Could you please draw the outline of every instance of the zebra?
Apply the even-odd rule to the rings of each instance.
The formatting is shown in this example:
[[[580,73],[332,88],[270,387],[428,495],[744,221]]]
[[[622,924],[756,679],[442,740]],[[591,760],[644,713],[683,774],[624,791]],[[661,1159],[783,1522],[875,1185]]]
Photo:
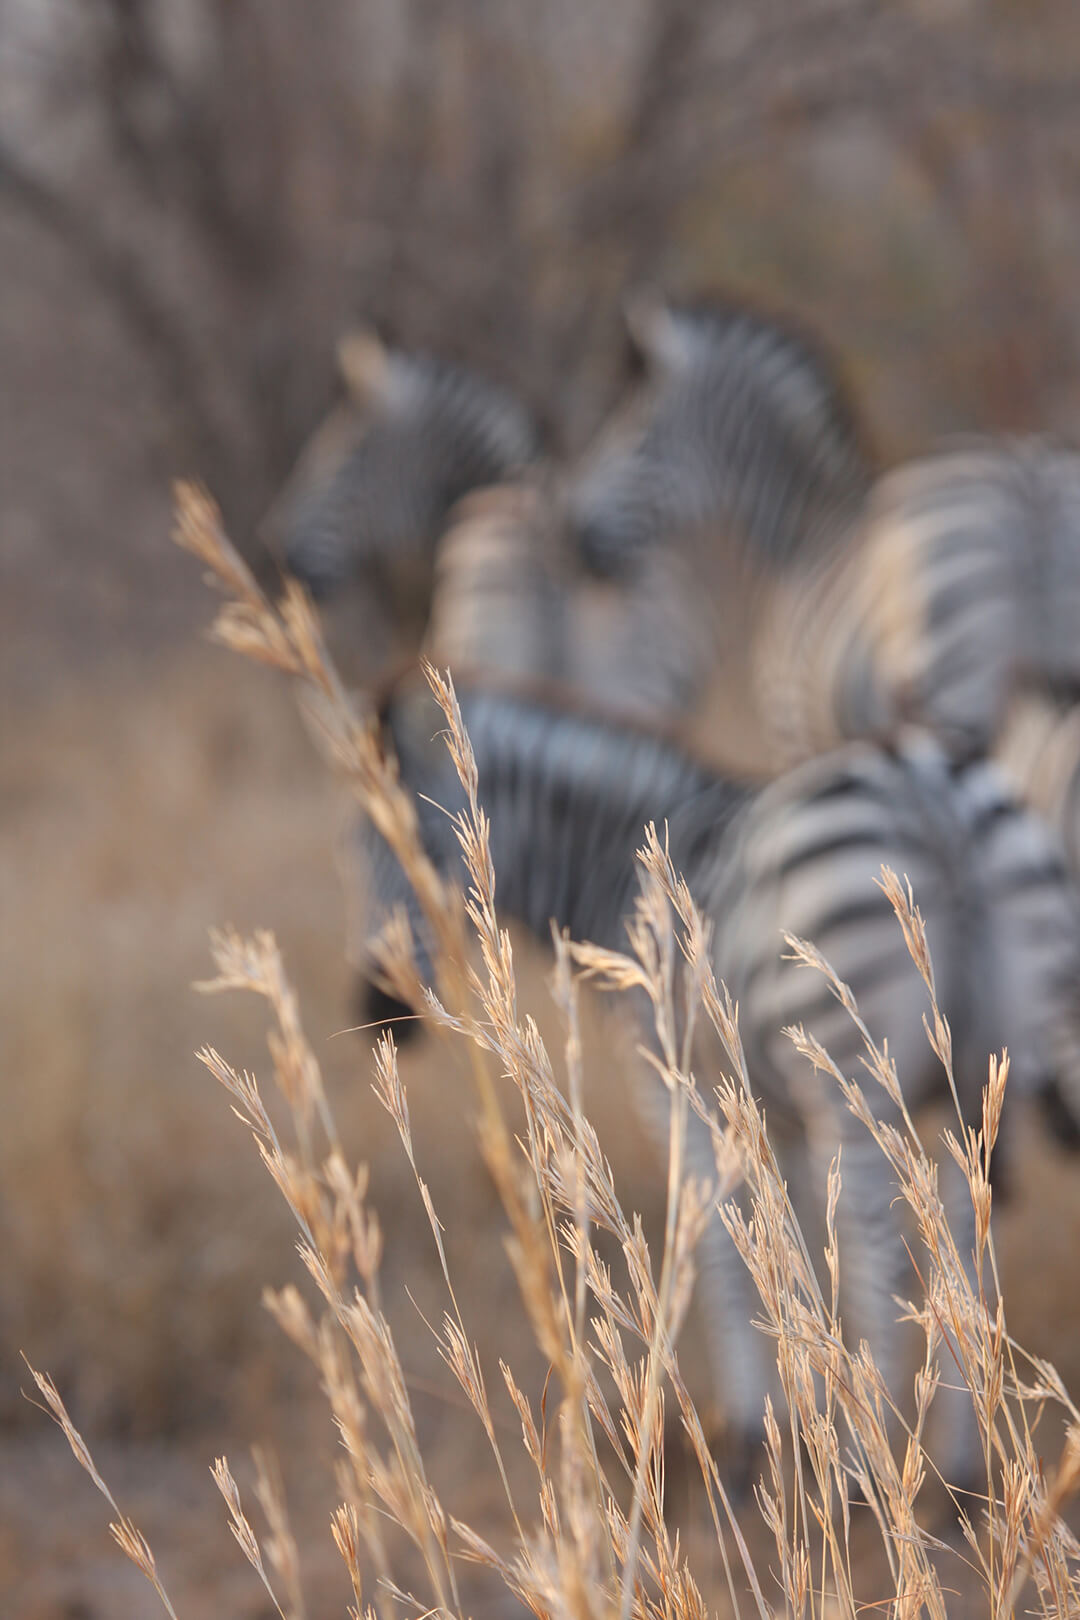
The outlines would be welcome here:
[[[1046,440],[975,441],[901,466],[875,480],[854,417],[826,364],[782,329],[738,309],[692,313],[648,306],[635,323],[655,375],[640,397],[614,420],[580,470],[570,504],[576,544],[587,565],[625,574],[645,552],[685,553],[702,534],[723,565],[706,588],[735,593],[740,558],[757,562],[756,599],[751,605],[750,686],[770,765],[781,769],[857,737],[885,740],[908,722],[927,727],[959,758],[990,750],[1013,692],[1027,687],[1076,698],[1080,686],[1080,455]]]
[[[715,628],[682,559],[647,558],[642,568],[627,581],[605,582],[582,577],[565,554],[560,484],[550,473],[475,493],[459,503],[437,548],[432,598],[424,650],[434,664],[492,680],[552,683],[577,696],[599,712],[676,727],[695,711],[706,669],[713,663]]]
[[[629,331],[647,366],[647,382],[613,418],[580,465],[570,501],[572,528],[583,563],[599,575],[625,577],[653,547],[671,551],[674,542],[703,532],[711,545],[721,540],[734,544],[737,555],[760,568],[781,571],[834,542],[860,508],[872,480],[872,462],[846,392],[831,361],[794,328],[736,303],[677,309],[641,294],[626,306]]]
[[[520,404],[478,377],[428,357],[385,350],[371,334],[353,333],[342,345],[341,361],[351,399],[317,433],[266,523],[267,533],[283,552],[285,563],[318,597],[329,597],[355,572],[390,590],[397,603],[410,592],[426,624],[423,646],[437,662],[497,679],[552,680],[581,693],[599,707],[663,722],[693,707],[712,656],[713,630],[686,568],[652,566],[625,587],[583,579],[566,554],[561,475],[540,459],[538,437]]]
[[[1022,801],[1038,813],[1050,829],[1074,887],[1080,884],[1080,704],[1065,705],[1044,694],[1028,694],[1013,699],[994,756]],[[1066,1043],[1057,1053],[1053,1078],[1039,1096],[1052,1133],[1062,1145],[1073,1150],[1080,1148],[1080,1097],[1069,1088],[1069,1077],[1080,1070],[1068,1041],[1071,1026],[1066,1026],[1059,1039]],[[1073,985],[1071,994],[1080,1001],[1080,979]]]
[[[619,947],[635,889],[634,856],[646,820],[666,821],[670,853],[712,926],[713,965],[737,1002],[750,1080],[780,1138],[792,1141],[796,1171],[813,1143],[842,1147],[844,1183],[838,1229],[849,1293],[846,1321],[872,1345],[888,1387],[897,1390],[903,1364],[892,1299],[909,1282],[894,1199],[878,1148],[836,1098],[808,1084],[806,1066],[782,1030],[803,1023],[852,1079],[861,1075],[862,1037],[821,976],[783,955],[784,932],[812,939],[850,988],[875,1039],[886,1040],[911,1108],[941,1097],[945,1081],[922,1030],[929,1000],[877,878],[883,862],[910,876],[925,919],[941,1008],[952,1025],[957,1083],[965,1121],[978,1124],[988,1052],[1007,1044],[1017,1089],[1039,1094],[1054,1062],[1080,1057],[1063,1036],[1080,930],[1059,862],[1039,821],[1016,804],[991,762],[954,762],[927,733],[909,732],[890,749],[858,742],[758,788],[705,767],[667,740],[508,694],[465,690],[460,703],[477,762],[480,802],[488,817],[499,908],[544,940],[552,922],[601,945]],[[700,1292],[717,1387],[740,1451],[747,1453],[759,1437],[767,1372],[748,1280],[718,1217],[702,1239]],[[389,700],[382,716],[406,784],[418,792],[421,833],[434,860],[449,875],[461,870],[448,810],[464,809],[463,791],[436,736],[441,717],[407,688]],[[421,978],[431,982],[430,947],[419,908],[394,857],[367,822],[354,835],[366,902],[356,964],[369,983],[376,980],[372,940],[387,909],[402,903],[413,929]],[[972,1413],[962,1394],[951,1406],[949,1478],[978,1468]],[[697,1173],[710,1172],[711,1137],[699,1120],[691,1129],[689,1163]],[[970,1198],[951,1208],[960,1254],[974,1252]],[[638,1102],[647,1125],[661,1135],[655,1083],[640,1080]],[[1072,1081],[1059,1095],[1080,1114],[1080,1092]],[[379,1017],[392,1010],[376,993],[366,1012]],[[888,1119],[891,1105],[877,1097],[877,1113]]]
[[[755,679],[777,760],[787,764],[854,736],[882,735],[909,720],[928,727],[957,758],[989,752],[1000,735],[1013,695],[1027,690],[1070,701],[1080,698],[1080,454],[1042,439],[970,443],[900,466],[881,479],[850,542],[773,598],[755,652]]]
[[[423,649],[432,663],[459,671],[485,671],[495,676],[543,681],[559,679],[568,657],[567,588],[558,566],[557,537],[552,536],[550,485],[535,478],[475,492],[456,504],[436,549],[431,601]]]
[[[1064,705],[1045,695],[1028,694],[1013,700],[994,754],[1022,798],[1043,816],[1058,840],[1067,870],[1074,881],[1080,881],[1080,704]]]
[[[348,396],[313,436],[265,522],[265,532],[289,569],[318,597],[327,598],[355,575],[428,596],[434,548],[455,502],[468,491],[513,477],[537,459],[540,435],[527,410],[513,395],[480,377],[430,355],[386,348],[371,331],[349,333],[340,344],[339,361]]]

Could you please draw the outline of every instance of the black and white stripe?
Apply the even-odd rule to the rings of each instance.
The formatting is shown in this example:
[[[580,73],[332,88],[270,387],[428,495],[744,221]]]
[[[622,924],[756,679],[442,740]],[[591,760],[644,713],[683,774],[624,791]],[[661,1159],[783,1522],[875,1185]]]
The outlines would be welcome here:
[[[565,553],[559,493],[550,475],[479,492],[459,504],[438,547],[425,651],[435,664],[497,680],[519,679],[557,683],[601,711],[631,719],[677,723],[693,708],[715,657],[713,619],[683,558],[649,556],[628,581],[608,582],[582,577]]]
[[[627,584],[605,585],[583,578],[566,554],[561,486],[557,473],[537,460],[535,435],[524,410],[503,392],[481,379],[428,357],[385,351],[371,336],[354,337],[344,365],[352,398],[316,434],[265,527],[289,566],[318,595],[327,595],[355,574],[373,588],[387,616],[418,606],[427,624],[424,648],[437,663],[494,677],[557,681],[601,707],[639,718],[669,719],[694,703],[714,654],[711,620],[684,566],[652,560]]]
[[[1073,880],[1080,883],[1080,704],[1062,705],[1049,697],[1029,694],[1015,700],[1011,705],[995,755],[1020,796],[1044,818],[1060,845],[1065,864]]]
[[[760,564],[782,567],[833,539],[857,510],[870,484],[870,471],[855,420],[833,368],[807,340],[782,324],[737,305],[682,310],[649,305],[635,312],[631,325],[649,361],[650,377],[636,397],[615,416],[581,466],[571,499],[571,517],[580,556],[598,574],[625,575],[650,547],[668,548],[694,534],[732,539],[738,553]]]
[[[557,681],[564,674],[570,656],[569,595],[560,566],[549,484],[535,480],[486,489],[468,497],[455,508],[437,547],[431,604],[423,650],[434,664],[461,672],[485,672],[496,677]]]
[[[468,688],[461,693],[462,711],[480,770],[481,801],[491,817],[491,850],[501,910],[546,940],[553,919],[577,938],[622,945],[622,921],[630,912],[636,881],[634,856],[647,821],[679,816],[679,854],[687,860],[697,847],[688,841],[695,806],[700,816],[699,838],[710,837],[747,802],[751,790],[716,776],[671,744],[638,730],[603,723],[523,697]],[[465,798],[443,742],[444,720],[427,691],[407,682],[385,707],[385,731],[399,761],[403,782],[417,792],[422,838],[436,864],[452,875],[460,870],[460,855],[449,817],[465,808]],[[369,868],[370,921],[376,922],[394,905],[402,904],[417,923],[422,969],[429,973],[423,925],[405,875],[381,838],[363,821],[357,835],[362,867]]]
[[[429,356],[382,349],[370,338],[362,378],[351,380],[350,397],[315,434],[266,524],[269,536],[282,552],[287,567],[317,595],[327,595],[355,574],[380,578],[404,567],[429,576],[433,553],[452,505],[468,491],[512,476],[533,460],[538,450],[536,430],[524,408],[505,391],[477,376]]]
[[[908,719],[928,727],[958,758],[992,749],[1015,693],[1026,690],[1076,697],[1080,694],[1080,455],[1039,440],[976,444],[905,465],[880,480],[862,523],[845,548],[820,564],[795,590],[778,589],[757,653],[757,682],[779,760],[809,756],[845,737],[879,734]]]
[[[881,1154],[828,1089],[818,1088],[782,1029],[803,1022],[850,1077],[863,1080],[861,1036],[816,972],[784,959],[784,931],[811,939],[853,990],[873,1038],[887,1041],[910,1107],[944,1095],[945,1081],[922,1028],[929,1001],[878,879],[882,863],[910,876],[926,922],[940,1004],[952,1027],[958,1090],[968,1122],[977,1124],[989,1053],[1009,1045],[1015,1087],[1035,1092],[1070,1049],[1062,1034],[1078,957],[1075,908],[1052,845],[1037,819],[1017,806],[993,765],[954,763],[926,734],[911,734],[890,750],[857,743],[756,791],[705,769],[667,742],[503,696],[467,691],[461,704],[478,765],[480,800],[491,820],[491,846],[500,910],[546,940],[552,919],[576,937],[619,948],[635,888],[634,853],[646,820],[667,821],[672,857],[713,926],[715,966],[737,1000],[751,1081],[780,1132],[844,1151],[844,1188],[840,1216],[849,1331],[869,1339],[890,1385],[902,1369],[892,1296],[911,1285]],[[705,1239],[702,1296],[722,1387],[736,1428],[750,1433],[760,1422],[765,1370],[742,1272],[718,1221]],[[405,782],[453,810],[464,801],[435,733],[441,722],[430,706],[412,696],[388,710],[388,731],[399,749]],[[368,827],[357,838],[367,869],[373,927],[388,905],[402,901],[417,916],[399,867]],[[451,827],[444,815],[421,805],[424,835],[443,869],[460,870]],[[696,1133],[691,1160],[703,1171],[710,1162],[708,1140]],[[955,1209],[962,1254],[970,1200]],[[869,1100],[883,1118],[892,1108],[882,1092]],[[649,1086],[643,1111],[654,1124],[657,1110]],[[974,1441],[962,1421],[960,1450]]]

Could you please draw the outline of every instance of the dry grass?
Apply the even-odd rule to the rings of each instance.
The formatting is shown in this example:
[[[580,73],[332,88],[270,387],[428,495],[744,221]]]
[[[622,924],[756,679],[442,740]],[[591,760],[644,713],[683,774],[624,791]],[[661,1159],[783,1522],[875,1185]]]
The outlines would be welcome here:
[[[432,676],[471,807],[458,826],[471,880],[466,902],[445,889],[417,844],[414,814],[372,727],[354,714],[324,652],[309,604],[294,590],[272,609],[224,537],[211,504],[192,490],[181,492],[180,539],[209,565],[230,596],[216,629],[221,640],[303,682],[330,755],[411,876],[440,949],[437,993],[422,995],[400,927],[386,939],[385,973],[401,994],[423,1003],[446,1044],[448,1102],[462,1055],[481,1152],[501,1204],[521,1308],[549,1373],[542,1386],[499,1361],[521,1434],[512,1442],[485,1372],[502,1346],[476,1340],[450,1258],[447,1229],[426,1182],[393,1043],[376,1048],[376,1088],[413,1175],[444,1290],[443,1313],[429,1331],[477,1425],[494,1501],[481,1528],[467,1516],[474,1479],[434,1480],[382,1286],[383,1231],[368,1197],[367,1170],[349,1165],[318,1063],[272,936],[216,935],[214,991],[248,989],[267,1003],[277,1101],[210,1047],[199,1055],[228,1092],[292,1218],[312,1289],[283,1288],[266,1296],[276,1322],[315,1366],[341,1442],[332,1533],[352,1585],[355,1614],[466,1614],[462,1572],[476,1563],[537,1615],[693,1617],[705,1612],[704,1581],[665,1510],[665,1408],[684,1429],[733,1613],[849,1616],[872,1604],[898,1616],[956,1614],[951,1588],[963,1578],[985,1616],[1080,1613],[1080,1551],[1060,1515],[1080,1481],[1080,1417],[1051,1366],[1024,1355],[1007,1331],[990,1216],[989,1170],[1006,1084],[1006,1065],[991,1066],[981,1130],[945,1139],[967,1180],[978,1219],[977,1286],[971,1287],[943,1215],[934,1160],[911,1119],[899,1131],[880,1127],[861,1088],[832,1073],[879,1145],[918,1229],[924,1296],[909,1307],[926,1343],[901,1455],[891,1449],[894,1405],[865,1348],[845,1345],[836,1305],[841,1268],[833,1222],[841,1175],[830,1176],[824,1266],[815,1264],[796,1222],[745,1074],[734,1011],[712,974],[701,919],[655,838],[646,840],[642,891],[626,955],[556,943],[554,990],[564,1023],[563,1086],[534,1021],[520,1014],[513,953],[495,918],[494,887],[471,755],[450,685]],[[724,1216],[758,1287],[763,1329],[774,1338],[786,1410],[767,1413],[767,1456],[756,1505],[774,1544],[770,1555],[730,1500],[679,1362],[678,1341],[690,1298],[695,1247],[714,1196],[729,1189],[733,1159],[748,1183],[750,1216],[724,1205]],[[577,998],[582,972],[616,994],[643,991],[651,1006],[672,1124],[662,1245],[654,1257],[637,1216],[626,1213],[586,1109]],[[956,1501],[962,1539],[952,1556],[920,1523],[924,1481],[936,1471],[923,1439],[940,1380],[963,1379],[980,1425],[986,1470],[985,1499]],[[260,1542],[226,1461],[214,1468],[236,1540],[283,1616],[304,1614],[297,1546],[272,1464],[259,1463],[256,1490],[270,1530]],[[689,1110],[704,1110],[689,1069],[689,1033],[707,1022],[726,1051],[732,1075],[719,1089],[715,1186],[690,1181],[682,1163]],[[171,1610],[146,1540],[115,1503],[49,1379],[34,1374],[40,1393],[115,1513],[114,1537]],[[899,883],[886,879],[914,958],[934,992],[919,916]],[[896,1096],[901,1079],[865,1034],[868,1080]],[[1068,1425],[1059,1462],[1045,1471],[1038,1436],[1053,1435],[1049,1407]],[[856,1548],[861,1519],[881,1542],[871,1584]],[[938,1014],[928,1036],[948,1069],[949,1031]],[[811,1061],[830,1074],[829,1056],[793,1031]]]

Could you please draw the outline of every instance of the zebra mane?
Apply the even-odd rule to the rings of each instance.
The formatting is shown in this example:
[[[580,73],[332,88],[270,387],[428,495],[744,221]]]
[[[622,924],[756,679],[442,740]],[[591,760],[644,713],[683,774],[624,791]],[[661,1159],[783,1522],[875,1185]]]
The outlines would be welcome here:
[[[492,480],[534,460],[540,452],[540,436],[530,413],[508,390],[480,375],[425,351],[393,351],[390,359],[387,400],[398,418],[453,421],[461,437],[471,436],[492,464]]]
[[[667,332],[658,339],[659,363],[628,407],[618,412],[583,465],[572,502],[582,558],[599,573],[616,573],[645,546],[669,544],[684,532],[698,530],[719,536],[731,528],[748,558],[782,567],[839,532],[868,494],[873,467],[860,424],[836,369],[821,349],[792,326],[737,304],[672,309],[663,316]]]
[[[828,430],[847,451],[858,446],[862,454],[865,430],[834,358],[816,336],[787,316],[777,316],[733,300],[718,299],[708,303],[700,302],[675,305],[668,312],[673,325],[685,333],[686,351],[699,366],[742,361],[765,383],[783,380],[789,385],[797,385],[801,394],[789,403],[818,413]]]

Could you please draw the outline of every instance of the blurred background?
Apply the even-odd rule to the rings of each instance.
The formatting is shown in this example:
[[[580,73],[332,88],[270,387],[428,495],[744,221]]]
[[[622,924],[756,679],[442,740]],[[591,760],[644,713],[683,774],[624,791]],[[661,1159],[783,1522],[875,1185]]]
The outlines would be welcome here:
[[[153,1600],[106,1544],[104,1508],[51,1427],[21,1396],[20,1349],[55,1375],[124,1508],[149,1535],[170,1590],[198,1612],[262,1615],[267,1604],[229,1539],[206,1467],[268,1438],[280,1449],[314,1607],[346,1597],[327,1531],[334,1437],[312,1378],[260,1308],[262,1286],[298,1280],[290,1224],[244,1133],[191,1054],[204,1040],[266,1074],[260,1008],[198,998],[210,924],[276,929],[353,1156],[369,1160],[387,1234],[387,1292],[438,1475],[459,1476],[474,1438],[403,1288],[436,1313],[442,1306],[423,1212],[369,1085],[371,1059],[350,1023],[335,845],[343,809],[308,743],[286,686],[198,641],[212,609],[195,565],[168,546],[170,478],[195,473],[208,481],[242,550],[257,558],[256,528],[304,441],[336,398],[335,341],[352,322],[373,321],[386,339],[462,362],[519,392],[560,455],[579,451],[627,381],[618,297],[645,282],[676,296],[722,290],[792,312],[838,353],[882,460],[892,462],[958,430],[1080,433],[1080,21],[1071,0],[562,0],[306,0],[5,0],[0,6],[0,684],[0,1054],[5,1092],[0,1149],[0,1610],[38,1620],[144,1615]],[[438,1208],[453,1202],[450,1241],[477,1337],[499,1322],[499,1352],[535,1373],[525,1326],[507,1328],[515,1292],[448,1054],[428,1049],[405,1060],[420,1155]],[[1053,1149],[1031,1138],[1001,1230],[1012,1329],[1080,1386],[1080,1187]],[[594,1066],[594,1112],[632,1203],[653,1214],[661,1202],[647,1151]],[[482,1527],[485,1483],[467,1509]]]

